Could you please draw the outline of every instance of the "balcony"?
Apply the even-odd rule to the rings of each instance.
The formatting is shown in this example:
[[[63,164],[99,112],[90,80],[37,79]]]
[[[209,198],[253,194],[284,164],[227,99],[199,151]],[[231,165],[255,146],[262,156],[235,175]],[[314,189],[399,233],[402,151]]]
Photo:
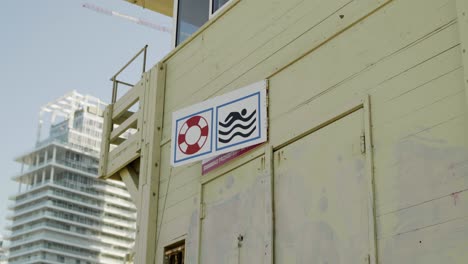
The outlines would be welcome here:
[[[84,254],[77,254],[77,252],[67,250],[59,249],[48,248],[44,245],[39,245],[15,251],[14,255],[9,256],[9,263],[14,264],[21,264],[38,263],[38,261],[47,261],[47,263],[55,263],[59,264],[64,262],[57,262],[57,258],[56,255],[65,256],[72,258],[79,259],[85,263],[87,261],[92,263],[96,263],[96,259],[99,259],[99,264],[110,264],[116,262],[109,261],[105,258],[101,258],[99,254],[95,254],[95,258],[94,259],[84,256]],[[36,255],[40,252],[46,252],[54,255]],[[108,261],[102,261],[106,259]]]
[[[72,221],[54,216],[50,213],[42,213],[38,214],[29,219],[7,226],[6,229],[10,231],[11,234],[5,237],[7,240],[12,237],[26,233],[35,228],[41,226],[45,225],[45,223],[39,221],[45,221],[49,220],[68,225],[75,227],[79,227],[84,228],[105,234],[113,236],[118,236],[128,238],[135,237],[135,224],[131,227],[123,229],[116,228],[114,225],[107,225],[103,223],[99,223],[97,222],[93,225],[84,222],[76,221]],[[31,226],[24,225],[33,222],[39,222]],[[54,227],[54,223],[50,226]]]
[[[74,161],[65,159],[57,159],[56,162],[58,164],[66,166],[66,167],[71,168],[87,173],[94,175],[97,174],[98,166],[97,164],[91,164],[78,161]]]
[[[116,249],[113,245],[104,243],[100,241],[97,241],[94,243],[85,239],[74,238],[73,240],[69,239],[64,239],[64,236],[57,235],[52,233],[37,233],[39,234],[32,235],[28,237],[11,243],[10,250],[10,258],[16,257],[25,254],[34,249],[46,249],[46,247],[42,245],[34,245],[42,241],[46,241],[77,248],[89,251],[101,252],[109,255],[118,257],[122,257],[130,250],[130,246],[124,250],[120,249]],[[11,250],[12,248],[21,246],[22,248],[18,250]],[[34,244],[31,247],[27,246],[29,244]]]

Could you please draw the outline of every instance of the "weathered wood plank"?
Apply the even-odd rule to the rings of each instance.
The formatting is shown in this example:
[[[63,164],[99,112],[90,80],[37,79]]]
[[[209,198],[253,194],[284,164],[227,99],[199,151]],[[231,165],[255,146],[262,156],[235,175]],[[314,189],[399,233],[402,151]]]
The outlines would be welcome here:
[[[187,211],[187,213],[177,218],[170,222],[161,225],[158,221],[158,227],[161,227],[158,232],[159,240],[159,244],[157,248],[157,256],[162,256],[164,251],[164,247],[174,243],[186,237],[186,251],[195,251],[197,247],[194,248],[194,243],[197,239],[195,233],[192,233],[197,229],[196,225],[198,224],[197,220],[198,212],[194,211]],[[188,255],[186,259],[193,263],[196,258],[189,258]]]
[[[110,176],[113,176],[108,174],[109,155],[110,145],[110,135],[112,127],[112,113],[113,105],[111,104],[106,107],[106,108],[103,114],[104,124],[103,122],[103,127],[101,144],[100,161],[99,168],[98,177],[106,178]]]
[[[166,199],[166,207],[169,207],[188,199],[198,194],[199,181],[193,181],[183,185],[176,186],[171,181],[169,186],[169,190],[166,192],[168,186],[168,182],[167,181],[160,183],[160,190],[159,199]]]
[[[121,135],[129,129],[134,128],[132,129],[136,129],[137,124],[138,120],[139,114],[137,111],[136,113],[134,113],[127,119],[117,127],[112,130],[110,137],[110,141],[112,142]]]
[[[467,175],[463,174],[466,143],[466,118],[463,114],[462,84],[460,80],[462,69],[459,55],[462,51],[455,11],[455,1],[439,0],[416,0],[412,1],[395,1],[368,17],[368,13],[386,1],[333,1],[286,1],[267,3],[263,1],[240,1],[238,6],[214,24],[168,60],[167,85],[162,155],[159,183],[159,208],[162,212],[157,217],[158,238],[157,253],[162,254],[164,246],[187,234],[187,251],[193,251],[195,246],[192,219],[197,218],[199,198],[197,188],[200,168],[198,164],[171,169],[169,165],[171,112],[177,108],[188,105],[266,77],[271,76],[271,109],[270,145],[280,145],[305,132],[314,124],[362,98],[367,93],[371,93],[375,150],[376,199],[379,215],[393,212],[403,218],[397,224],[392,216],[380,216],[382,230],[382,245],[378,247],[383,257],[380,263],[405,263],[409,260],[431,263],[427,256],[433,256],[438,249],[429,246],[417,257],[409,257],[403,246],[412,247],[410,242],[398,244],[406,231],[445,221],[436,217],[413,222],[409,219],[414,214],[426,215],[439,206],[417,207],[421,203],[426,204],[441,194],[445,195],[465,184]],[[395,149],[401,147],[408,151],[421,145],[411,143],[408,138],[416,138],[417,143],[427,143],[438,155],[426,154],[426,147],[412,153],[422,160],[407,160],[415,163],[405,171],[386,161],[395,161]],[[360,18],[365,19],[349,28],[345,28]],[[431,155],[429,166],[423,159]],[[455,211],[447,211],[448,215],[456,216]],[[260,5],[268,6],[258,13]],[[440,233],[443,238],[450,239],[449,235]],[[244,14],[244,20],[239,21],[239,14]],[[459,239],[460,243],[466,246],[466,240]],[[442,159],[443,163],[437,163],[436,158]],[[259,24],[251,23],[255,17]],[[454,172],[455,176],[445,172]]]
[[[376,44],[371,47],[364,45],[350,45],[350,39],[346,33],[340,38],[340,42],[314,52],[313,59],[321,62],[316,69],[305,68],[310,80],[315,80],[316,84],[312,83],[305,91],[327,87],[321,82],[329,75],[324,75],[323,62],[327,62],[334,67],[342,68],[352,63],[363,63],[358,68],[354,67],[343,70],[336,69],[329,72],[335,83],[339,83],[337,73],[345,79],[359,72],[360,67],[366,70],[385,56],[381,52],[387,51],[389,55],[398,50],[398,43],[403,46],[410,44],[419,38],[438,27],[445,24],[454,19],[449,5],[439,10],[439,1],[425,1],[424,5],[428,7],[423,16],[414,16],[422,18],[411,21],[405,21],[396,18],[410,13],[420,6],[419,1],[405,1],[397,4],[389,5],[393,10],[384,13],[380,12],[370,17],[352,32],[354,36],[351,41],[359,41],[359,43],[371,43]],[[330,18],[312,31],[305,34],[286,49],[282,50],[261,63],[251,61],[252,57],[224,74],[227,78],[219,78],[189,98],[176,99],[188,104],[203,100],[215,89],[217,90],[221,87],[226,87],[223,92],[265,77],[277,70],[278,66],[290,62],[298,50],[308,50],[314,47],[311,43],[331,34],[347,23],[336,25],[334,18]],[[165,110],[169,112],[175,110],[168,106],[173,104],[171,100],[176,100],[172,93],[177,93],[179,81],[175,87],[171,87],[171,91],[168,97],[168,105]],[[303,96],[301,93],[291,93],[287,91],[295,85],[290,84],[288,89],[284,89],[285,96],[302,100]],[[400,37],[400,31],[415,28],[414,33],[404,38]],[[385,31],[380,30],[382,23],[392,24],[392,27]],[[324,54],[324,50],[334,50],[331,54],[324,56],[318,54]],[[170,138],[169,130],[165,130],[164,138]],[[336,53],[337,49],[350,51],[345,53]],[[311,78],[314,73],[320,73],[317,78]],[[285,106],[294,105],[295,100]],[[364,54],[368,56],[356,56],[356,54]],[[347,62],[343,67],[340,62]],[[189,87],[197,87],[192,83]],[[346,58],[352,56],[353,54],[356,58]],[[257,66],[252,69],[252,64]],[[173,85],[169,81],[167,85]],[[396,12],[401,15],[395,16]],[[434,16],[433,20],[428,18]],[[267,50],[261,52],[263,55]],[[291,78],[290,82],[296,80]],[[187,85],[181,86],[185,89]],[[434,10],[430,9],[433,5]],[[352,10],[356,9],[355,5]]]
[[[466,209],[468,205],[468,191],[459,189],[459,191],[448,193],[444,196],[427,201],[414,206],[395,211],[378,217],[379,229],[378,239],[385,239],[394,236],[412,232],[429,227],[450,222],[462,218],[468,218],[468,212]]]
[[[112,114],[112,119],[115,120],[119,119],[122,115],[126,114],[128,109],[136,103],[142,95],[143,89],[143,84],[140,82],[134,86],[115,102],[114,107],[113,116]]]
[[[304,1],[296,0],[292,0],[287,2],[279,1],[272,3],[261,0],[254,2],[249,2],[241,1],[236,5],[235,9],[225,14],[211,27],[206,29],[201,36],[192,40],[191,43],[172,56],[168,61],[172,65],[177,65],[177,68],[168,68],[168,82],[171,82],[192,71],[201,63],[206,59],[213,60],[206,55],[215,55],[226,52],[226,46],[231,46],[235,47],[244,44],[246,40],[254,38],[259,34],[271,27],[271,21],[260,19],[257,17],[271,17],[273,21],[279,19],[286,13],[291,13],[291,6],[299,6],[304,8]],[[308,3],[316,6],[317,0],[312,0]],[[243,19],[238,19],[238,14],[242,14]],[[206,36],[210,41],[208,44],[205,40]],[[257,20],[256,24],[251,23],[252,20]],[[206,52],[198,52],[205,49],[209,51]],[[216,29],[223,28],[222,31]],[[213,38],[217,39],[213,43]],[[221,37],[216,37],[221,34]]]
[[[383,152],[387,155],[378,155],[380,162],[376,164],[377,183],[380,191],[377,191],[378,215],[384,214],[442,196],[468,186],[466,181],[467,173],[468,155],[466,137],[466,114],[444,124],[422,132],[411,138],[397,142],[387,150],[376,149],[376,153]],[[396,161],[393,166],[378,166],[386,161],[385,157]]]
[[[433,34],[436,28],[452,23],[453,16],[436,10],[439,6],[439,1],[428,1],[424,3],[431,12],[425,12],[425,17],[433,17],[424,27],[413,34],[411,39],[398,38],[402,30],[419,25],[422,21],[411,21],[415,26],[398,18],[407,13],[413,13],[414,9],[419,7],[420,1],[403,1],[388,7],[385,13],[379,13],[371,17],[360,26],[352,31],[344,33],[334,41],[333,45],[327,45],[289,68],[285,72],[271,78],[272,82],[282,87],[277,89],[272,89],[272,105],[271,118],[275,119],[279,116],[305,104],[311,103],[325,93],[342,86],[355,91],[362,91],[366,89],[371,89],[390,78],[418,64],[456,44],[454,26]],[[387,23],[392,24],[392,29],[382,31],[381,25]],[[279,101],[288,103],[277,103]]]
[[[137,125],[139,113],[137,112],[138,113],[133,113],[133,115],[131,116],[121,124],[117,127],[113,129],[111,133],[110,140],[111,142],[115,140],[116,139],[126,131],[131,128],[135,129]]]
[[[424,106],[418,110],[387,123],[375,127],[374,130],[377,137],[378,134],[378,140],[375,141],[375,147],[381,151],[393,146],[399,142],[413,138],[417,138],[421,134],[425,132],[430,136],[431,129],[439,126],[443,126],[448,122],[464,115],[465,107],[463,100],[464,91],[460,91],[434,101],[433,103]],[[395,164],[395,160],[387,156],[378,156],[387,162],[379,164],[385,165],[386,164],[391,165]]]
[[[393,121],[403,117],[436,101],[464,90],[460,80],[463,78],[463,70],[457,62],[457,55],[460,49],[456,48],[447,53],[446,56],[442,55],[438,58],[435,58],[424,65],[419,72],[415,72],[406,76],[401,76],[383,85],[379,89],[372,93],[373,98],[378,104],[374,111],[375,115],[375,119],[374,124],[378,126],[388,124]]]
[[[465,263],[468,258],[468,239],[468,218],[461,218],[456,220],[442,224],[435,225],[394,236],[380,240],[379,256],[381,256],[381,263],[403,263],[426,264],[438,264],[443,263],[452,264]]]
[[[388,63],[381,64],[379,69],[378,65],[372,71],[366,72],[349,82],[344,83],[338,87],[320,96],[320,104],[313,101],[303,103],[297,106],[290,111],[285,113],[277,113],[276,116],[270,117],[272,129],[271,139],[278,144],[298,134],[293,130],[299,130],[302,125],[302,120],[304,116],[309,116],[309,123],[319,117],[327,114],[333,112],[336,107],[345,105],[353,98],[359,98],[359,93],[363,93],[370,87],[375,87],[389,76],[396,75],[392,72],[404,72],[415,65],[419,65],[421,61],[425,61],[434,51],[424,49],[425,52],[417,55],[414,59],[410,59],[408,53],[415,52],[410,50],[395,57],[396,62],[403,58],[405,62],[405,68],[401,68],[401,64],[396,63],[392,59],[388,59]],[[303,80],[308,73],[302,69],[310,69],[312,65],[305,63],[301,65],[291,67],[291,71],[288,70],[285,74],[289,75],[290,78],[280,75],[270,80],[271,86],[270,95],[272,102],[272,113],[276,113],[278,108],[283,109],[288,107],[283,104],[275,104],[276,100],[281,101],[285,93],[281,87],[288,87],[295,84],[297,80]],[[307,85],[308,81],[297,81],[297,87],[314,87],[314,84]],[[423,47],[438,47],[428,41]],[[391,87],[398,87],[400,86],[386,85],[382,90],[394,89]],[[376,100],[375,108],[378,110],[380,103]],[[331,55],[330,52],[323,55]],[[411,90],[411,86],[405,88]],[[443,38],[445,42],[447,43],[447,39]],[[296,70],[299,66],[301,70]],[[408,78],[415,77],[410,75]],[[322,67],[324,70],[328,68]]]
[[[119,125],[129,118],[129,117],[133,115],[134,112],[128,111],[126,111],[123,113],[117,118],[113,120],[113,124],[115,125]]]
[[[111,143],[111,145],[119,145],[123,143],[126,139],[121,137],[117,137],[109,143]]]
[[[351,21],[344,20],[340,23],[336,22],[341,20],[335,12],[350,1],[303,1],[299,4],[288,1],[277,5],[288,5],[284,8],[273,6],[269,17],[273,16],[274,25],[269,25],[270,21],[259,20],[265,23],[266,30],[257,26],[263,26],[256,22],[242,30],[252,28],[254,35],[245,40],[238,45],[232,43],[235,52],[229,53],[220,53],[225,56],[218,56],[208,57],[203,64],[197,66],[190,74],[186,74],[183,79],[177,80],[177,87],[172,87],[174,81],[168,80],[168,93],[166,111],[171,112],[176,109],[195,102],[203,100],[212,95],[222,87],[226,86],[226,81],[231,82],[232,78],[236,78],[261,62],[263,58],[267,57],[281,47],[288,44],[285,37],[282,41],[271,41],[279,33],[286,34],[293,32],[299,36],[311,28],[318,28],[310,33],[304,38],[303,46],[290,49],[295,54],[302,54],[313,47],[314,43],[318,45],[325,36],[330,36],[349,25]],[[349,18],[364,16],[379,4],[374,1],[352,1],[351,6],[346,6],[350,12]],[[206,78],[195,78],[205,73],[207,77],[218,72],[217,76],[210,77],[207,84]],[[296,57],[291,53],[284,57],[288,61]],[[176,97],[172,95],[177,93],[184,86],[184,92]],[[252,2],[251,5],[271,6],[265,4]],[[298,25],[297,17],[293,17],[297,13],[301,19]],[[169,61],[169,67],[178,67]],[[289,24],[292,26],[287,30],[283,29]],[[220,72],[224,77],[229,76],[228,78],[220,78]],[[222,71],[214,70],[222,66]],[[217,60],[213,64],[208,60]],[[236,10],[241,8],[241,2]],[[176,103],[177,102],[184,102],[184,104]],[[242,8],[252,8],[248,6]],[[259,17],[256,12],[255,17]],[[311,13],[304,13],[306,11]]]
[[[139,189],[141,197],[140,200],[139,231],[136,244],[138,248],[135,258],[135,263],[156,263],[156,250],[158,243],[157,231],[158,227],[154,225],[157,223],[160,173],[161,145],[160,146],[162,131],[164,102],[166,86],[165,83],[166,67],[163,63],[159,63],[156,67],[151,70],[149,74],[146,74],[142,81],[145,82],[145,95],[144,116],[143,121],[146,125],[144,128],[142,140],[144,140],[141,152],[140,169]]]
[[[465,0],[456,0],[456,9],[458,20],[458,24],[460,37],[461,47],[461,55],[464,67],[464,76],[463,81],[464,79],[465,90],[467,101],[467,108],[468,106],[468,2]]]
[[[140,138],[139,134],[134,134],[120,145],[114,149],[109,153],[109,160],[107,172],[108,175],[112,175],[116,173],[121,169],[140,156],[139,149],[140,151]]]
[[[132,168],[128,167],[124,167],[123,169],[119,171],[122,180],[125,184],[128,191],[132,199],[135,204],[136,208],[140,208],[140,195],[138,189],[138,180],[139,176]]]

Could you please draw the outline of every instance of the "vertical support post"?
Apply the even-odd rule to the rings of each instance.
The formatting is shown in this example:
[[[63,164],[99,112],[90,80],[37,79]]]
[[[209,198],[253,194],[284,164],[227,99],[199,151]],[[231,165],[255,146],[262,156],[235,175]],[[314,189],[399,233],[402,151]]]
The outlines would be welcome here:
[[[42,127],[43,121],[42,116],[43,118],[43,111],[41,108],[41,111],[39,113],[39,118],[37,131],[37,135],[36,144],[38,144],[41,140]]]
[[[113,80],[113,86],[112,93],[111,104],[114,104],[115,103],[117,99],[118,85],[118,84],[115,78],[117,77],[114,77]]]
[[[465,87],[465,93],[467,105],[468,108],[468,1],[464,0],[456,0],[456,8],[458,20],[458,24],[460,37],[462,62],[464,69],[464,78],[463,82]]]
[[[274,148],[270,140],[265,147],[264,158],[263,156],[264,170],[266,175],[265,186],[265,239],[264,252],[265,256],[264,260],[264,264],[273,264],[274,262],[275,233],[274,229],[275,225],[274,219],[275,215],[274,208]],[[267,108],[268,116],[271,116],[269,104],[269,97],[267,97]],[[267,84],[267,89],[269,89],[269,80]],[[268,131],[268,135],[270,135],[270,131]],[[268,125],[268,130],[270,127]]]
[[[54,164],[56,162],[57,154],[57,150],[56,146],[53,146],[53,151],[52,160]]]
[[[33,183],[33,175],[29,175],[28,178],[28,190],[32,189]]]
[[[143,74],[146,70],[146,66],[147,54],[147,49],[148,45],[145,45],[144,49],[143,60],[143,65],[142,72]]]
[[[34,187],[37,183],[37,178],[38,174],[36,172],[33,177],[33,185]]]
[[[270,143],[265,146],[265,154],[263,158],[265,175],[266,176],[265,183],[265,237],[264,253],[265,257],[264,260],[264,264],[274,264],[274,241],[275,237],[274,230],[274,162],[273,164],[274,156],[274,150]]]
[[[45,183],[46,171],[47,170],[43,169],[42,174],[42,184],[44,184]]]
[[[368,202],[368,206],[369,240],[369,250],[368,263],[373,264],[378,264],[378,255],[376,216],[375,195],[374,172],[373,150],[372,131],[371,106],[370,98],[368,95],[364,100],[363,104],[364,116],[364,126],[365,142],[366,150],[365,148],[366,162],[366,169],[368,185],[369,198]]]
[[[133,168],[129,167],[124,167],[119,173],[122,180],[125,184],[130,195],[134,203],[137,208],[140,208],[140,196],[138,188],[138,175],[134,170]]]
[[[112,130],[113,124],[112,120],[113,110],[113,104],[109,104],[104,111],[103,116],[104,118],[102,136],[101,144],[100,161],[99,170],[98,174],[100,178],[107,175],[108,160],[109,158],[108,156],[110,148],[110,135]]]
[[[40,157],[39,152],[37,155],[36,153],[36,157],[35,166],[38,167],[39,165]]]
[[[141,195],[140,202],[136,248],[135,263],[155,263],[156,252],[157,222],[159,188],[162,132],[164,104],[165,82],[165,64],[159,63],[156,67],[143,75],[145,80],[145,87],[142,111],[144,111],[144,125],[142,133],[143,143],[141,149],[139,186],[138,189]]]
[[[44,163],[47,163],[48,159],[48,151],[46,148],[44,155]]]
[[[202,247],[201,249],[202,237],[202,223],[204,216],[204,210],[205,210],[203,202],[204,202],[203,189],[203,183],[200,183],[199,188],[199,194],[198,219],[197,242],[198,240],[197,247],[197,264],[201,264],[201,253]]]
[[[54,181],[54,167],[51,167],[50,176],[50,182],[53,183]]]

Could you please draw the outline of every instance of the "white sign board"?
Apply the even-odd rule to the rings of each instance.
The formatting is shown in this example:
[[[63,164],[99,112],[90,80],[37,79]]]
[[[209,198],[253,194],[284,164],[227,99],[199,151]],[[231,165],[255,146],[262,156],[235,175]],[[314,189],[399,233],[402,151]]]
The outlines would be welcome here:
[[[262,81],[221,96],[213,98],[195,105],[173,112],[172,121],[172,140],[171,163],[174,167],[208,158],[264,142],[267,140],[267,104],[266,93],[267,81]]]

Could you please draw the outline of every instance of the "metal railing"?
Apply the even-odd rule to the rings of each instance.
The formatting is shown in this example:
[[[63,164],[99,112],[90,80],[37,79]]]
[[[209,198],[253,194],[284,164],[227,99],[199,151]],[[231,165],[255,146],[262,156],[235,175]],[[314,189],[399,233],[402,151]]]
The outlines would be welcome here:
[[[118,85],[121,84],[131,87],[135,86],[134,85],[129,83],[118,80],[117,77],[136,59],[143,53],[143,58],[142,75],[146,70],[146,63],[147,51],[148,45],[146,45],[130,60],[113,76],[109,79],[113,82],[112,99],[111,103],[115,103],[117,101]]]
[[[111,79],[113,83],[112,102],[104,112],[104,122],[101,145],[101,153],[100,166],[98,176],[107,178],[113,175],[120,169],[140,157],[140,153],[142,138],[142,131],[144,110],[142,108],[142,99],[149,88],[144,79],[146,67],[147,44],[141,50],[114,75]],[[138,83],[134,85],[118,80],[119,75],[140,56],[143,56],[142,78]],[[120,83],[130,87],[131,88],[122,95],[118,96],[118,89]]]

